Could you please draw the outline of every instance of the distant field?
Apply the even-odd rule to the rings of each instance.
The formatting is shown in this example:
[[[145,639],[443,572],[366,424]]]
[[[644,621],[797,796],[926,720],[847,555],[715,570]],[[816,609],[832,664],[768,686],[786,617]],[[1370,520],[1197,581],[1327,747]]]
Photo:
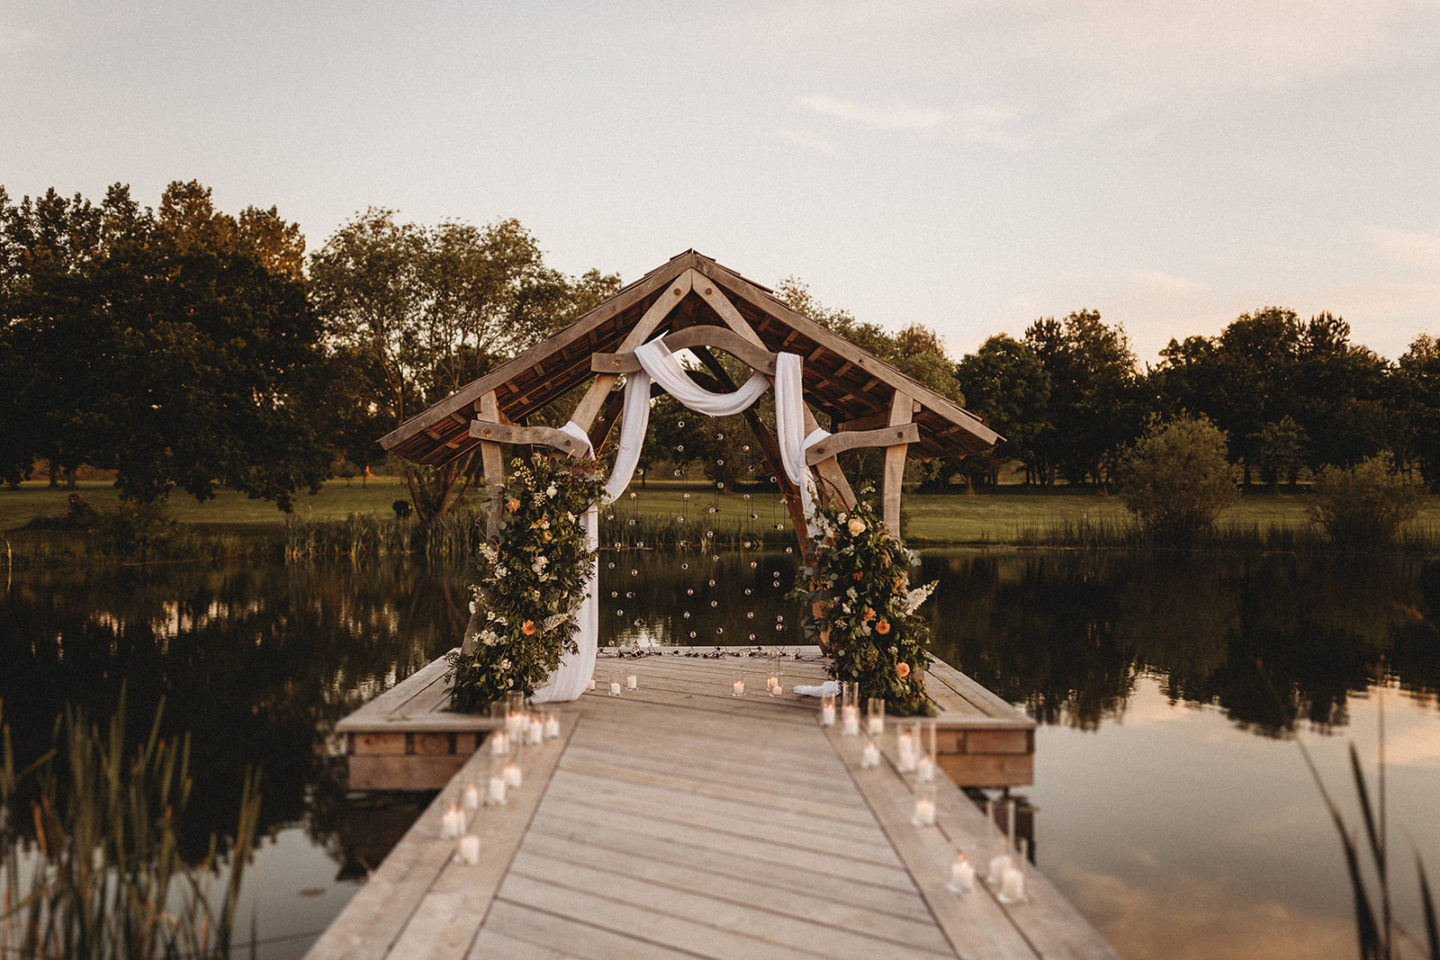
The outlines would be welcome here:
[[[1096,492],[1034,491],[1016,487],[989,494],[906,494],[904,501],[905,536],[916,543],[1005,543],[1028,538],[1021,535],[1073,523],[1123,524],[1129,517],[1119,500]],[[713,489],[696,484],[687,489],[669,484],[654,483],[647,489],[632,487],[633,494],[611,507],[618,515],[660,520],[684,513],[700,523],[713,516],[717,523],[789,524],[785,507],[776,493],[716,493]],[[343,519],[353,514],[390,518],[394,500],[409,498],[403,482],[382,476],[361,484],[360,480],[330,482],[317,495],[299,494],[295,500],[295,515],[316,520]],[[202,505],[187,495],[173,494],[169,503],[176,519],[186,523],[253,525],[279,524],[286,518],[273,504],[223,490]],[[1249,494],[1222,515],[1220,525],[1241,528],[1308,527],[1306,493]],[[17,529],[36,516],[64,516],[70,491],[51,488],[39,481],[25,484],[17,491],[0,490],[0,531]],[[97,512],[112,512],[122,507],[117,494],[107,482],[82,482],[77,491]],[[1421,528],[1440,532],[1440,496],[1429,496],[1417,522]]]

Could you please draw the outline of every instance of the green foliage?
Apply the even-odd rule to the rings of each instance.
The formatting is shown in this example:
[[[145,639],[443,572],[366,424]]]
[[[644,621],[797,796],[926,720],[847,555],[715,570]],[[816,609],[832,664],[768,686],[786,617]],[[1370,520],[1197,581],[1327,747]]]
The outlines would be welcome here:
[[[801,567],[792,596],[802,601],[808,612],[803,634],[818,641],[830,657],[830,675],[838,680],[859,682],[861,698],[883,697],[889,710],[901,715],[931,713],[924,686],[924,672],[929,663],[930,627],[917,612],[937,584],[933,583],[911,589],[909,573],[919,559],[890,534],[864,497],[873,491],[861,490],[862,498],[849,513],[832,506],[818,507],[814,519],[819,535],[812,540],[810,562]]]
[[[994,486],[998,481],[998,466],[1001,458],[1019,460],[1025,465],[1028,480],[1038,480],[1043,467],[1040,446],[1055,431],[1050,416],[1051,383],[1049,374],[1039,357],[1029,345],[1004,334],[988,338],[975,354],[966,355],[955,367],[955,377],[971,411],[982,417],[986,424],[1006,438],[996,451],[968,458],[981,466],[984,485]]]
[[[1166,423],[1154,423],[1130,449],[1119,467],[1119,496],[1154,538],[1168,542],[1190,542],[1212,529],[1217,514],[1240,496],[1230,476],[1225,434],[1204,418],[1181,417]]]
[[[0,770],[0,888],[0,953],[22,957],[95,958],[99,960],[228,956],[240,889],[253,848],[260,809],[257,774],[247,772],[233,839],[223,842],[212,834],[207,855],[195,866],[181,861],[180,833],[191,788],[189,739],[160,739],[160,710],[140,751],[128,756],[124,749],[124,694],[106,732],[91,724],[82,710],[72,707],[56,725],[53,749],[23,769],[12,748],[8,726],[4,727],[3,766]],[[37,869],[22,871],[28,852],[16,825],[21,815],[35,824]],[[19,796],[33,777],[35,798],[27,803]],[[228,863],[224,883],[216,890],[216,877]]]
[[[1291,416],[1287,415],[1278,422],[1263,424],[1254,439],[1255,459],[1262,481],[1271,486],[1275,486],[1283,479],[1292,486],[1296,483],[1300,469],[1305,465],[1309,439],[1304,429]]]
[[[565,653],[574,651],[575,610],[584,593],[597,553],[587,544],[582,515],[599,494],[602,485],[593,462],[556,459],[538,453],[528,462],[513,459],[504,490],[498,543],[480,546],[480,582],[473,589],[475,608],[467,638],[474,637],[474,652],[450,655],[453,709],[477,713],[512,689],[529,695],[545,683]]]
[[[1315,502],[1310,513],[1334,543],[1344,549],[1371,549],[1392,544],[1402,526],[1414,518],[1420,507],[1421,492],[1395,472],[1389,454],[1380,454],[1349,468],[1330,468],[1319,474],[1314,485]]]

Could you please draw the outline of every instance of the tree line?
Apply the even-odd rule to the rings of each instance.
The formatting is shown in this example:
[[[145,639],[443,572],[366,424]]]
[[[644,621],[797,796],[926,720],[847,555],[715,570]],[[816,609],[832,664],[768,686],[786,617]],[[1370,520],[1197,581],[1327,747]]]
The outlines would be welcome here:
[[[376,438],[482,373],[567,324],[621,288],[618,276],[595,269],[570,277],[546,265],[538,242],[519,222],[414,224],[381,207],[357,213],[310,254],[300,229],[273,208],[217,211],[209,189],[192,180],[167,186],[157,208],[141,207],[121,183],[98,202],[51,191],[15,202],[0,186],[0,446],[0,480],[15,486],[43,460],[60,480],[83,464],[114,470],[122,495],[143,504],[165,498],[175,487],[204,500],[222,485],[290,507],[295,490],[316,488],[342,464],[362,469],[382,459]],[[1222,430],[1243,483],[1293,483],[1304,474],[1388,453],[1398,469],[1440,487],[1440,343],[1423,334],[1393,363],[1351,340],[1348,323],[1326,312],[1304,321],[1288,308],[1268,307],[1238,317],[1219,334],[1171,340],[1157,364],[1141,367],[1122,329],[1090,309],[1034,320],[1020,338],[999,334],[955,362],[936,332],[916,323],[895,333],[818,302],[803,283],[790,277],[776,291],[790,305],[982,417],[1007,440],[990,455],[918,465],[916,479],[928,487],[994,486],[1012,463],[1030,484],[1109,484],[1134,441],[1153,423],[1183,415],[1205,417]],[[657,403],[653,462],[696,464],[718,479],[734,478],[744,434],[667,408]],[[475,479],[476,465],[463,458],[439,470],[402,464],[416,510],[423,518],[450,512]]]

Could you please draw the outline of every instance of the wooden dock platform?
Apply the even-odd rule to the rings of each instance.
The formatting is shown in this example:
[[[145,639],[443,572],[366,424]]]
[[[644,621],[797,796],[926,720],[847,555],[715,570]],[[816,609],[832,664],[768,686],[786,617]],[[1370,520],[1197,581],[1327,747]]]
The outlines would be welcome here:
[[[861,768],[864,739],[819,726],[816,699],[765,695],[765,661],[755,661],[745,698],[729,695],[740,660],[660,655],[618,661],[603,657],[597,673],[606,680],[612,668],[638,676],[639,688],[613,698],[602,688],[560,708],[562,735],[522,754],[524,784],[504,806],[480,808],[470,827],[482,841],[478,865],[456,860],[456,840],[441,837],[441,817],[469,782],[485,782],[489,750],[473,754],[307,955],[312,960],[383,958],[741,958],[816,957],[1115,958],[1114,952],[1034,868],[1024,864],[1029,898],[1005,905],[983,884],[964,896],[947,889],[950,867],[959,849],[980,869],[1004,838],[955,785],[938,780],[936,826],[914,826],[911,777],[898,772],[891,749],[878,768]],[[964,684],[937,671],[930,688],[954,702],[946,709],[988,718],[994,703],[972,703]],[[824,680],[823,661],[785,662],[785,685]],[[1012,734],[997,721],[985,733]]]
[[[337,723],[336,732],[344,736],[352,790],[427,790],[443,788],[460,769],[495,724],[489,717],[450,712],[445,660],[443,656]],[[967,787],[1013,787],[1033,784],[1034,721],[964,674],[938,659],[929,670],[927,688],[938,709],[937,761],[954,783]],[[642,658],[640,662],[671,661],[690,663],[702,658],[687,654],[725,652],[721,660],[735,670],[750,663],[753,684],[763,687],[765,659],[745,656],[758,648],[728,647],[720,648],[661,648],[664,652]],[[816,646],[784,648],[792,655],[782,661],[788,683],[822,683],[825,669]],[[783,699],[802,704],[806,699],[787,694]],[[817,702],[811,697],[806,707],[813,710]],[[601,665],[620,662],[602,657]]]

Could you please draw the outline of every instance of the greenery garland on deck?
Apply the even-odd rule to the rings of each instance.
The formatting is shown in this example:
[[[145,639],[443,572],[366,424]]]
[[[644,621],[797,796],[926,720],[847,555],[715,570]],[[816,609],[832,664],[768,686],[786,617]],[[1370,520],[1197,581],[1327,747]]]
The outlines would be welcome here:
[[[576,610],[585,590],[595,553],[587,544],[582,515],[599,494],[601,483],[594,461],[559,460],[538,452],[529,462],[513,459],[503,490],[498,541],[480,545],[479,583],[472,585],[472,630],[476,631],[473,653],[451,653],[452,710],[478,713],[513,690],[529,695],[545,684],[565,653],[575,651]]]
[[[924,672],[929,663],[930,626],[916,612],[935,588],[935,582],[911,589],[909,572],[919,559],[888,531],[869,502],[861,500],[848,512],[833,506],[817,506],[813,521],[818,533],[811,541],[810,564],[802,567],[793,595],[806,605],[805,637],[822,644],[830,659],[830,675],[837,680],[859,682],[860,698],[884,698],[888,711],[901,715],[931,714],[932,710],[924,688]],[[865,487],[862,497],[873,492]]]

